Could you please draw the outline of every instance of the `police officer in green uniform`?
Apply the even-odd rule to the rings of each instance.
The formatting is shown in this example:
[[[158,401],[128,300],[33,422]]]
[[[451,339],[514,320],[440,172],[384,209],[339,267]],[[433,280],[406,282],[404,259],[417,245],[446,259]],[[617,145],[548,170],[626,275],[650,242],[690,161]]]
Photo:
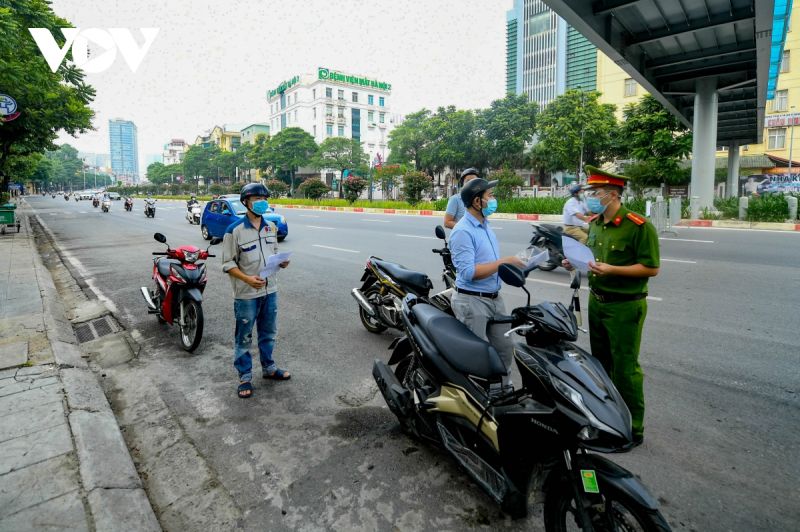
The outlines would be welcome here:
[[[658,274],[660,264],[658,235],[654,227],[641,215],[628,211],[621,203],[621,195],[628,178],[608,173],[591,166],[586,166],[587,183],[585,187],[587,207],[598,216],[590,223],[587,245],[592,251],[597,262],[590,263],[589,280],[590,291],[588,311],[592,354],[601,362],[625,401],[631,413],[634,442],[639,445],[643,440],[644,403],[643,372],[638,361],[642,331],[647,311],[647,279]]]

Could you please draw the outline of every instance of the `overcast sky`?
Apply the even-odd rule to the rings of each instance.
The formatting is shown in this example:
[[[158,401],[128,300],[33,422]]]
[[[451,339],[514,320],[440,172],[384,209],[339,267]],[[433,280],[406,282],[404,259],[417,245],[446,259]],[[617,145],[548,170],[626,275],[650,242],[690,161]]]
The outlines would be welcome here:
[[[319,65],[392,83],[391,111],[403,114],[449,104],[462,108],[481,108],[505,94],[505,12],[512,7],[513,0],[219,0],[212,2],[204,0],[53,0],[53,10],[79,28],[136,28],[134,35],[141,41],[140,27],[158,27],[160,31],[136,73],[132,73],[119,53],[113,67],[100,74],[87,74],[87,81],[98,90],[94,104],[96,130],[74,138],[64,134],[58,139],[86,152],[109,153],[108,120],[117,117],[133,120],[137,126],[141,173],[148,154],[159,154],[171,137],[193,142],[196,136],[216,125],[268,122],[265,92],[296,74],[315,71]]]

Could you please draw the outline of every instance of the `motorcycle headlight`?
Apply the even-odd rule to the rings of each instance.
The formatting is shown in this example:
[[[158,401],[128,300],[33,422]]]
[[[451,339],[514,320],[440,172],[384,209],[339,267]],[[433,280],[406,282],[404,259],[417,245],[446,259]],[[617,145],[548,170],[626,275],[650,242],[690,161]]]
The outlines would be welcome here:
[[[196,262],[199,256],[199,251],[196,252],[184,251],[184,257],[186,262],[191,263],[192,263]]]
[[[562,396],[571,402],[588,420],[595,429],[603,431],[619,437],[624,437],[618,431],[612,428],[598,419],[585,404],[580,393],[565,382],[555,377],[550,377],[554,386]],[[588,437],[592,432],[588,431],[583,435]]]

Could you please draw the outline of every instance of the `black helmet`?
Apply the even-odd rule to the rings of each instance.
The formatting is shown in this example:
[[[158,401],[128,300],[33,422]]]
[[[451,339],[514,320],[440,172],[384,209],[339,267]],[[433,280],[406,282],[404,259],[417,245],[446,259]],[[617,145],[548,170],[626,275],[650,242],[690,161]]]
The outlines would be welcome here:
[[[569,187],[569,191],[570,195],[575,195],[580,192],[583,188],[583,186],[578,183],[574,184]]]
[[[464,183],[466,177],[472,175],[479,177],[479,171],[475,168],[474,167],[470,167],[463,171],[460,176],[459,181],[459,187],[463,187]]]
[[[472,180],[464,185],[461,189],[460,196],[466,208],[470,208],[474,198],[482,194],[483,192],[496,186],[498,182],[498,180],[490,181],[480,178]]]
[[[261,196],[269,198],[271,194],[268,188],[264,185],[260,183],[250,183],[243,186],[240,193],[240,201],[245,205],[245,201],[248,197],[257,196]]]

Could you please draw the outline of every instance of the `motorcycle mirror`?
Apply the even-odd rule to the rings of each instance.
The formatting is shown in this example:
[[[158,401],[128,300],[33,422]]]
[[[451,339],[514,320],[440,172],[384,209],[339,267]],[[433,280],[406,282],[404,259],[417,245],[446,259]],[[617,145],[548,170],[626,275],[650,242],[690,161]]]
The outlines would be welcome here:
[[[582,275],[580,271],[576,269],[573,273],[573,277],[570,286],[571,289],[575,289],[576,290],[580,288],[581,287]]]
[[[445,231],[443,227],[441,225],[437,225],[435,229],[435,235],[440,239],[444,240],[446,237]]]
[[[217,237],[213,237],[215,238],[212,238],[209,245],[211,245],[210,246],[219,244],[224,241],[222,240],[224,239]]]
[[[154,235],[154,239],[159,242],[162,243],[166,243],[166,238],[163,234],[159,233],[155,233]]]
[[[498,270],[498,273],[502,281],[511,286],[518,287],[523,287],[525,284],[525,273],[519,267],[509,264],[501,264]]]

